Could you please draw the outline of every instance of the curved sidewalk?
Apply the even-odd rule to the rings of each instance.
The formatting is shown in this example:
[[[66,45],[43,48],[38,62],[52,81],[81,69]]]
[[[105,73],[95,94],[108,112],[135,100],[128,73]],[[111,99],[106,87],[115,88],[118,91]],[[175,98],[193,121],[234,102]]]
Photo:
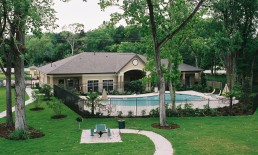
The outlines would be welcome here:
[[[153,142],[155,146],[155,151],[154,155],[173,155],[173,150],[172,145],[167,139],[160,135],[151,131],[136,130],[130,129],[120,129],[120,132],[123,133],[131,133],[144,135],[150,138]]]
[[[29,97],[29,99],[25,102],[25,106],[33,102],[34,101],[32,97],[32,91],[34,91],[30,88],[26,88],[25,90]],[[6,111],[4,111],[0,113],[0,118],[2,118],[6,116]],[[15,110],[15,106],[12,107],[12,112],[16,111]]]

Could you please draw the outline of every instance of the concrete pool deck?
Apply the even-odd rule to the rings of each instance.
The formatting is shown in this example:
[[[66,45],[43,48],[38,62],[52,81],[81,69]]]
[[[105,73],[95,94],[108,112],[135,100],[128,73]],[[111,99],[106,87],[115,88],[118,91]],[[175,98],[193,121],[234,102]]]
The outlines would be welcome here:
[[[104,115],[117,116],[119,112],[120,114],[122,111],[122,116],[127,116],[131,110],[133,112],[133,116],[141,116],[144,114],[142,113],[148,114],[153,109],[155,109],[159,107],[159,105],[146,105],[142,106],[132,102],[134,101],[130,101],[131,105],[124,105],[112,104],[112,101],[108,100],[106,101],[101,101],[101,104],[105,105],[103,106],[105,107],[98,108],[97,107],[96,112],[100,112]],[[190,90],[191,91],[178,91],[175,93],[180,94],[191,95],[196,96],[200,96],[201,98],[202,99],[194,100],[183,100],[179,102],[176,103],[177,106],[181,104],[182,108],[183,108],[186,103],[190,103],[192,104],[192,108],[196,108],[203,109],[205,105],[209,105],[210,108],[215,108],[229,106],[229,99],[225,97],[214,94],[206,93],[202,93]],[[157,93],[140,94],[128,95],[108,95],[108,98],[124,98],[145,97],[157,95],[158,95],[158,91]],[[233,104],[239,103],[238,102],[238,100],[233,99]],[[85,106],[84,109],[90,111],[90,108]],[[170,93],[167,90],[166,93]]]

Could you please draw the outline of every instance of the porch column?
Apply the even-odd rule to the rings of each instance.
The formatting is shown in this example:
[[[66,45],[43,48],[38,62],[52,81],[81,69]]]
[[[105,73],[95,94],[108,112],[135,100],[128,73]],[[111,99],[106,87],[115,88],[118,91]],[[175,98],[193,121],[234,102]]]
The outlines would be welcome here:
[[[87,91],[87,82],[86,75],[82,75],[82,83],[81,84],[82,90],[85,94]]]
[[[146,86],[146,90],[149,91],[151,90],[151,83],[148,82]],[[146,72],[146,76],[148,80],[149,78],[151,75],[150,76],[151,73],[150,72]]]
[[[53,75],[52,77],[50,74],[49,79],[49,83],[52,87],[54,84]]]
[[[119,73],[118,78],[118,90],[119,92],[123,92],[124,90],[124,73]]]
[[[182,84],[185,85],[185,72],[183,72],[182,77]]]

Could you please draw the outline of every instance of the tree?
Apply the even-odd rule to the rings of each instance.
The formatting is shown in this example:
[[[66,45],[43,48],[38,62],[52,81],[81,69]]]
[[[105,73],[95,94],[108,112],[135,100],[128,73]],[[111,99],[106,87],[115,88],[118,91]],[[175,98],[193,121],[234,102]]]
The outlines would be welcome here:
[[[250,0],[246,1],[238,0],[221,0],[219,1],[217,0],[213,2],[213,10],[212,15],[214,21],[217,22],[220,28],[216,35],[216,40],[219,51],[220,49],[221,59],[223,60],[227,73],[227,83],[230,89],[233,89],[237,80],[240,79],[241,83],[251,76],[250,69],[248,69],[251,65],[249,60],[251,55],[248,54],[253,50],[250,50],[250,44],[251,40],[255,38],[255,34],[257,34],[258,14],[257,12],[258,4],[257,0]]]
[[[96,92],[90,92],[86,97],[87,101],[87,104],[91,106],[91,113],[92,117],[94,114],[94,110],[97,105],[98,107],[99,101],[98,95],[99,96]]]
[[[7,46],[5,42],[6,38],[3,37],[2,47],[2,51],[4,56],[6,66],[6,70],[4,70],[4,62],[2,61],[1,60],[0,67],[6,78],[6,127],[13,127],[12,107],[12,99],[11,82],[11,71],[13,55],[12,51],[9,50],[8,51],[6,46]]]
[[[61,34],[65,39],[70,46],[71,50],[71,55],[74,55],[75,44],[78,38],[78,36],[79,34],[84,32],[84,25],[79,23],[72,23],[74,24],[70,24],[62,27],[63,31],[62,30]]]
[[[16,112],[15,113],[15,130],[26,130],[26,125],[25,104],[25,89],[24,66],[25,41],[25,33],[29,31],[35,33],[39,33],[41,30],[41,26],[52,25],[56,18],[52,15],[54,15],[54,11],[51,7],[53,2],[49,1],[47,2],[43,0],[29,1],[31,0],[17,0],[15,1],[7,1],[7,12],[6,10],[8,25],[8,31],[9,37],[8,35],[10,50],[14,56],[15,81],[15,94],[16,98],[15,103],[16,101],[15,108]]]
[[[194,16],[204,1],[205,0],[200,0],[195,7],[190,15],[179,25],[175,25],[171,24],[168,18],[166,18],[170,13],[169,11],[171,6],[175,5],[176,6],[180,5],[182,1],[167,1],[169,2],[148,0],[144,1],[134,0],[132,1],[124,1],[121,7],[124,11],[124,13],[120,14],[120,18],[119,17],[119,13],[113,14],[113,17],[117,17],[113,20],[111,19],[112,23],[116,19],[124,18],[129,24],[140,24],[146,26],[148,29],[151,28],[151,34],[153,42],[152,44],[155,58],[155,62],[156,70],[158,77],[160,104],[159,108],[160,110],[160,126],[167,126],[166,118],[165,109],[165,81],[164,76],[162,71],[161,60],[160,53],[161,55],[161,48],[165,43],[176,35]],[[100,4],[102,8],[104,8],[110,5],[120,5],[116,0],[100,0]],[[161,29],[159,25],[164,25]],[[166,30],[162,28],[167,26]]]
[[[26,47],[27,51],[25,54],[25,61],[30,65],[34,65],[38,66],[43,64],[46,63],[51,62],[55,60],[55,53],[54,49],[55,47],[53,43],[52,35],[48,33],[44,33],[39,37],[34,35],[32,36],[26,37]]]
[[[113,38],[111,36],[113,30],[114,29],[106,26],[102,26],[97,29],[89,31],[86,34],[86,50],[89,51],[104,52],[109,52],[111,48],[110,48],[111,46],[114,42]]]
[[[11,84],[11,65],[12,55],[13,55],[11,51],[8,52],[6,43],[6,34],[5,34],[7,30],[6,24],[7,22],[7,4],[6,0],[2,0],[0,4],[1,11],[0,12],[0,26],[1,24],[0,31],[0,39],[2,50],[1,49],[0,51],[2,51],[2,56],[3,54],[6,64],[6,70],[4,70],[4,63],[1,57],[0,60],[0,67],[2,71],[6,77],[6,127],[11,127],[13,126],[12,107],[12,102],[11,95],[12,97]]]

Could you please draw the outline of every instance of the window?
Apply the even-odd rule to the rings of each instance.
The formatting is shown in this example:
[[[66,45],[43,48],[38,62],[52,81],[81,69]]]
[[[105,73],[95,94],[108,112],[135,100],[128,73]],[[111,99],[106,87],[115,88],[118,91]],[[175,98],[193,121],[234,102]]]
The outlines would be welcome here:
[[[88,83],[88,93],[90,91],[97,92],[98,90],[98,80],[89,80]]]
[[[67,83],[69,88],[70,88],[74,87],[74,80],[72,79],[67,79]]]
[[[64,79],[59,79],[58,82],[59,86],[61,84],[64,84]]]
[[[110,91],[114,90],[113,89],[113,80],[103,80],[103,89],[104,89],[109,92]]]

